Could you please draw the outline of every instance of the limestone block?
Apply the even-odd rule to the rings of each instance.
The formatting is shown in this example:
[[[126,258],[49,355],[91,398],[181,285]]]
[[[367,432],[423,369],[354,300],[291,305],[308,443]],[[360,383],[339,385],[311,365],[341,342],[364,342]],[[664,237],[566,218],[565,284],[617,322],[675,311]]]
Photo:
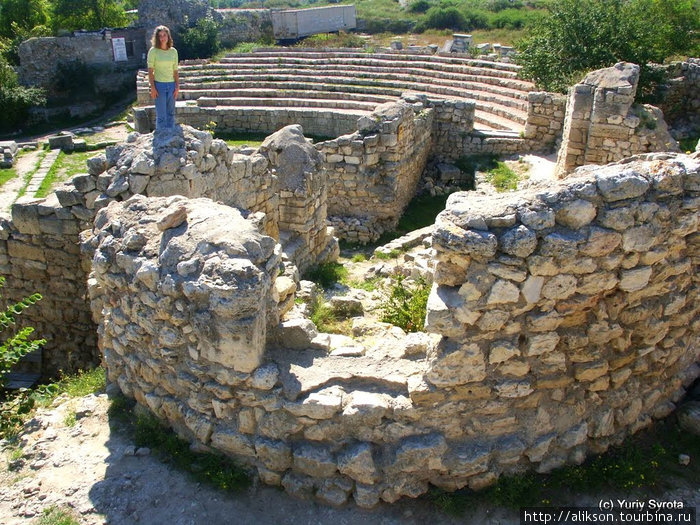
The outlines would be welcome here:
[[[532,463],[536,463],[543,460],[550,448],[550,447],[556,436],[554,433],[550,433],[538,438],[529,449],[527,449],[524,453]]]
[[[338,507],[346,503],[353,486],[351,482],[341,477],[331,478],[323,481],[318,488],[315,495],[318,500],[325,504]]]
[[[312,393],[300,403],[289,403],[285,405],[286,410],[299,417],[306,417],[314,419],[327,419],[331,418],[341,410],[343,401],[342,392],[339,388],[331,387],[331,388]]]
[[[645,194],[650,185],[649,181],[641,174],[631,169],[620,171],[618,168],[613,171],[612,169],[604,169],[596,172],[596,180],[598,188],[606,202],[612,202],[639,197]]]
[[[646,267],[637,268],[620,272],[620,277],[619,288],[628,292],[632,292],[640,290],[647,286],[652,274],[652,268],[648,266]]]
[[[269,363],[258,368],[254,371],[251,377],[251,387],[261,390],[269,390],[273,388],[277,382],[279,377],[279,370],[276,364],[272,363]]]
[[[382,394],[358,390],[354,390],[347,398],[343,412],[343,416],[351,419],[364,421],[368,424],[372,422],[378,423],[389,411],[390,408],[386,396]]]
[[[303,349],[312,347],[312,341],[318,334],[316,327],[310,319],[291,319],[280,323],[277,332],[278,340],[283,343],[286,348],[297,349]]]
[[[239,456],[251,457],[255,457],[255,450],[251,441],[248,437],[238,433],[231,428],[219,424],[215,429],[211,436],[211,446],[218,450]]]
[[[369,444],[365,443],[360,443],[349,447],[338,454],[338,468],[341,473],[350,477],[359,483],[367,485],[371,485],[380,479],[372,454],[372,450]]]
[[[487,300],[487,305],[495,304],[514,303],[518,301],[520,295],[520,291],[518,287],[510,281],[499,280],[494,283]]]
[[[527,209],[519,210],[518,215],[521,222],[527,227],[537,231],[555,227],[555,215],[554,211],[548,208],[543,208],[541,209]]]
[[[282,410],[279,410],[274,412],[265,414],[261,419],[258,425],[258,432],[262,435],[277,440],[283,440],[288,439],[290,435],[294,434],[303,428],[303,426],[294,415]]]
[[[575,229],[580,228],[592,222],[596,215],[597,211],[595,205],[588,201],[578,199],[567,203],[557,210],[556,215],[556,222],[565,226]]]
[[[263,437],[256,437],[254,444],[258,459],[269,469],[276,471],[284,471],[292,465],[292,459],[291,446],[284,442],[267,439]]]
[[[559,300],[568,298],[576,292],[577,280],[575,276],[569,275],[558,275],[547,280],[542,289],[542,294],[545,298]]]
[[[578,232],[570,231],[572,232],[555,232],[547,235],[541,240],[539,253],[543,256],[550,256],[559,259],[575,258],[578,254],[578,245],[582,243],[583,239],[582,235]]]
[[[520,356],[520,350],[508,340],[500,340],[492,343],[490,347],[489,358],[489,364],[495,364],[502,363],[515,356]]]
[[[583,444],[586,441],[588,433],[588,424],[584,422],[570,429],[561,436],[558,443],[562,448],[567,449]]]
[[[483,331],[488,332],[501,330],[510,317],[509,313],[502,310],[491,310],[484,313],[478,321],[477,326]]]
[[[353,493],[353,497],[355,502],[359,507],[367,509],[373,508],[379,503],[380,497],[380,490],[378,487],[371,485],[365,485],[360,483],[356,483]]]
[[[574,376],[579,381],[592,381],[600,377],[608,372],[609,368],[607,361],[595,361],[591,363],[585,363],[579,364],[574,367]]]
[[[488,265],[488,271],[494,275],[503,279],[506,279],[520,283],[524,281],[527,276],[527,272],[523,269],[505,264],[492,263]]]
[[[653,227],[649,225],[642,225],[625,231],[622,235],[622,246],[625,252],[635,251],[636,252],[647,252],[656,242],[655,232]]]
[[[592,227],[589,232],[587,242],[581,248],[581,253],[588,256],[595,257],[599,257],[607,255],[620,245],[622,238],[619,233],[607,229],[596,227]]]
[[[545,281],[544,277],[541,276],[531,275],[527,279],[521,286],[521,292],[523,296],[528,303],[537,303],[541,296],[541,291]]]
[[[439,434],[430,434],[419,436],[412,436],[404,439],[399,445],[396,451],[394,460],[391,468],[401,472],[419,472],[429,470],[433,470],[442,471],[446,468],[443,462],[443,455],[447,450],[448,446],[443,436]]]
[[[443,345],[443,349],[439,350],[438,357],[431,362],[431,367],[426,375],[429,382],[438,387],[454,386],[483,380],[486,376],[484,355],[478,344],[469,344],[467,345]]]
[[[312,477],[301,475],[292,471],[288,471],[283,477],[281,482],[286,492],[296,497],[304,499],[305,498],[310,498],[313,494],[314,486],[314,482]]]
[[[551,332],[531,337],[527,349],[524,353],[525,356],[529,357],[541,355],[553,351],[556,347],[560,340],[560,336],[555,332]]]
[[[507,380],[495,384],[494,386],[496,393],[499,397],[510,398],[518,398],[527,396],[534,391],[529,381],[525,380]]]
[[[296,470],[313,477],[327,477],[331,476],[336,472],[337,468],[335,461],[332,454],[328,448],[322,445],[316,445],[308,443],[300,443],[295,446],[293,452],[293,466]]]
[[[444,458],[444,465],[452,475],[459,477],[464,477],[473,476],[487,471],[491,454],[489,448],[482,444],[478,443],[469,443],[467,444],[451,445]]]

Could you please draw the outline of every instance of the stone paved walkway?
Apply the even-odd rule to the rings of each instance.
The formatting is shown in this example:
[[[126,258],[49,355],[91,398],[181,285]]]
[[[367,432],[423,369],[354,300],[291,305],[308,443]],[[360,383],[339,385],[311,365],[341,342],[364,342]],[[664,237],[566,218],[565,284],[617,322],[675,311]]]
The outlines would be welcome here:
[[[48,152],[42,160],[40,166],[34,173],[28,184],[25,195],[32,197],[38,190],[43,181],[59,155],[60,151],[59,149],[55,149]]]

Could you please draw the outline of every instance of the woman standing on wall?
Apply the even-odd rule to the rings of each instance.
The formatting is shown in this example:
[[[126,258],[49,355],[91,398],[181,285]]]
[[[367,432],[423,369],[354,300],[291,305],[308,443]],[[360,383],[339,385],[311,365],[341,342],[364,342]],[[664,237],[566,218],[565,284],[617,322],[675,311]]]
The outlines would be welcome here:
[[[178,52],[173,46],[173,40],[168,26],[159,25],[154,31],[151,41],[152,46],[148,53],[147,60],[151,99],[155,99],[156,117],[156,129],[172,128],[175,124],[175,101],[179,92],[178,61]]]

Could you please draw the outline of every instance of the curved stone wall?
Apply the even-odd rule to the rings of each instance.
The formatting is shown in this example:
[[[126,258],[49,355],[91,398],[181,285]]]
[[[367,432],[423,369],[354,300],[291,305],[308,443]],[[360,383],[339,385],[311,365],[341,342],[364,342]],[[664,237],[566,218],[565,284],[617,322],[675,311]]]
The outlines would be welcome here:
[[[184,219],[169,220],[175,214],[147,199],[112,204],[98,215],[93,239],[97,241],[93,286],[104,314],[99,332],[110,379],[193,442],[221,451],[255,467],[261,479],[299,495],[314,495],[325,503],[342,504],[351,495],[361,507],[423,493],[432,484],[450,489],[486,487],[504,473],[533,469],[544,472],[566,463],[577,463],[669,413],[689,382],[698,376],[698,297],[700,161],[687,156],[660,154],[584,171],[537,194],[515,193],[488,200],[466,193],[453,194],[436,222],[433,244],[436,251],[435,280],[428,307],[427,326],[431,334],[406,334],[392,326],[354,324],[355,345],[363,351],[328,353],[339,342],[321,333],[309,342],[289,325],[281,348],[269,346],[253,360],[240,360],[241,341],[231,341],[225,326],[200,317],[208,311],[250,327],[266,304],[263,295],[279,259],[253,227],[236,227],[252,239],[208,226],[195,201],[188,201]],[[189,217],[195,217],[203,252],[179,249]],[[128,225],[150,225],[138,243]],[[237,289],[258,300],[233,301]]]

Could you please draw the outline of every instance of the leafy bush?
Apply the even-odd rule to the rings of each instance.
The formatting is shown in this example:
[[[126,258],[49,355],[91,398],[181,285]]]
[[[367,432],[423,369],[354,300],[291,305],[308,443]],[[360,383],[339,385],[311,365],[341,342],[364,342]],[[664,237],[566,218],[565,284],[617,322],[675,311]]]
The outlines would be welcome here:
[[[365,21],[364,31],[367,33],[372,34],[388,33],[399,34],[407,33],[417,29],[415,20],[401,19],[375,18],[366,18]]]
[[[2,108],[2,119],[0,119],[0,133],[4,133],[15,131],[26,120],[29,107],[44,105],[46,100],[43,90],[36,88],[28,88],[19,85],[16,74],[11,66],[0,56],[0,108]]]
[[[381,321],[390,323],[408,332],[414,332],[423,330],[426,315],[428,298],[430,291],[430,285],[422,278],[416,279],[415,283],[410,287],[404,284],[405,276],[398,274],[394,278],[389,297],[380,305]]]
[[[14,365],[23,357],[41,347],[46,341],[43,339],[33,340],[29,338],[34,331],[33,327],[25,327],[16,329],[5,340],[0,342],[0,387],[4,387],[4,379]],[[24,298],[18,302],[8,306],[5,311],[0,313],[0,332],[3,332],[9,328],[14,328],[16,324],[16,317],[22,313],[37,302],[43,298],[40,294],[36,293]],[[6,281],[4,277],[0,277],[0,288],[4,285]]]
[[[533,26],[544,16],[544,12],[540,10],[505,9],[493,14],[489,18],[489,25],[491,28],[520,29],[527,27]]]
[[[455,7],[431,7],[426,13],[425,17],[417,27],[416,30],[421,32],[427,29],[439,29],[466,30],[469,28],[467,20],[463,14]]]
[[[200,18],[194,27],[188,28],[181,32],[175,46],[178,50],[179,58],[184,59],[208,58],[213,56],[220,50],[219,29],[215,21],[211,18]]]
[[[422,13],[426,12],[430,8],[432,4],[427,0],[414,0],[408,7],[408,11],[414,13]]]
[[[649,62],[660,62],[672,54],[698,50],[700,35],[700,18],[694,10],[692,0],[561,0],[548,4],[549,14],[533,27],[528,38],[519,44],[520,52],[519,61],[523,67],[521,74],[537,83],[542,89],[564,92],[569,85],[580,80],[587,71],[613,65],[620,60],[639,64],[641,68],[639,85],[641,94],[649,90],[650,78]]]

